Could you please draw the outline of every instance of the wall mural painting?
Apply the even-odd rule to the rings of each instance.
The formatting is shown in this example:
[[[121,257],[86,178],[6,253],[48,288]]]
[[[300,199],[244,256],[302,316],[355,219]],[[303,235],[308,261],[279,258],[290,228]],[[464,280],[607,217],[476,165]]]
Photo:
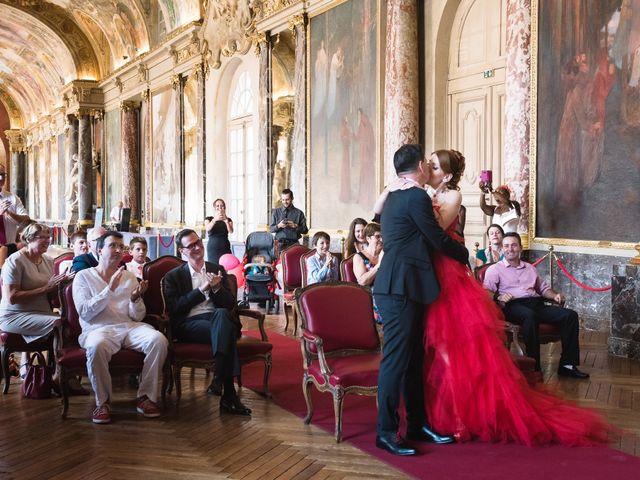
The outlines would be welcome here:
[[[180,222],[181,199],[180,182],[180,166],[179,159],[176,153],[177,132],[176,117],[176,90],[168,88],[152,95],[152,177],[151,194],[152,200],[151,223],[165,225],[174,225]]]
[[[376,117],[378,111],[379,59],[377,44],[379,7],[376,0],[351,0],[310,19],[309,63],[310,93],[310,174],[313,187],[310,199],[312,224],[324,228],[346,228],[355,216],[369,218],[378,191],[377,180],[380,167],[379,140]],[[340,208],[328,208],[326,198],[338,199]]]
[[[537,57],[533,56],[534,83],[537,78],[537,129],[532,129],[533,141],[537,154],[532,156],[532,170],[536,176],[536,200],[534,220],[535,237],[561,239],[555,243],[573,243],[577,241],[634,243],[640,240],[640,87],[640,0],[603,0],[596,2],[559,2],[555,0],[533,0],[532,11],[538,14],[538,28],[536,32],[534,17],[533,41],[537,48]]]
[[[185,225],[194,226],[203,221],[204,211],[203,184],[203,161],[198,156],[198,97],[197,90],[198,82],[194,75],[190,75],[185,83],[183,97],[183,117],[185,176]]]
[[[106,112],[104,116],[105,120],[104,122],[106,139],[105,148],[105,164],[102,171],[106,178],[104,182],[106,203],[104,217],[108,222],[109,213],[114,206],[116,206],[118,201],[122,200],[122,165],[121,124],[121,110],[119,108]]]

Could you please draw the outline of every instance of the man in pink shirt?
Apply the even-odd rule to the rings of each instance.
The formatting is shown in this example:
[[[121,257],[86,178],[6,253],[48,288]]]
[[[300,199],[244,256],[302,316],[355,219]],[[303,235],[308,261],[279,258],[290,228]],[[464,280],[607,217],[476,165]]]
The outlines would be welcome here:
[[[579,358],[579,323],[577,313],[570,309],[559,306],[545,304],[544,299],[551,300],[560,305],[564,305],[565,299],[563,295],[554,291],[538,274],[534,266],[520,260],[522,246],[520,236],[513,231],[504,235],[502,246],[504,259],[487,268],[484,280],[484,287],[492,292],[496,301],[502,306],[507,321],[520,325],[524,338],[527,354],[536,360],[536,369],[540,371],[540,354],[538,330],[538,323],[558,324],[560,330],[562,350],[558,371],[558,375],[584,379],[590,376],[578,370]]]

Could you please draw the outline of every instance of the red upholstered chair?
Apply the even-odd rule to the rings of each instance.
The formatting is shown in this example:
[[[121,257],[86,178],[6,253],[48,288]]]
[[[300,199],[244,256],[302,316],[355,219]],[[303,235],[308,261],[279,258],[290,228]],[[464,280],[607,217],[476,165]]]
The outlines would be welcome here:
[[[283,297],[286,322],[285,327],[285,333],[288,328],[291,314],[293,321],[293,333],[296,334],[297,330],[297,313],[295,307],[295,297],[294,290],[302,285],[302,279],[300,267],[300,257],[310,250],[305,246],[298,244],[294,244],[281,252],[280,257],[280,261],[282,266],[283,284]]]
[[[331,282],[314,284],[296,291],[297,308],[301,317],[301,339],[304,371],[303,382],[303,392],[307,406],[307,414],[304,420],[305,424],[310,424],[313,414],[313,408],[310,388],[313,383],[320,392],[330,392],[333,396],[335,420],[335,440],[340,443],[342,435],[342,406],[345,395],[352,394],[373,396],[377,394],[377,385],[381,351],[379,337],[375,326],[371,294],[369,289],[356,284],[344,282]]]
[[[0,358],[2,369],[2,374],[4,381],[3,394],[8,394],[10,383],[9,358],[12,353],[17,352],[35,352],[48,351],[48,362],[53,366],[53,334],[49,335],[43,339],[38,340],[34,342],[28,343],[24,340],[23,336],[19,334],[5,332],[0,330]]]
[[[86,361],[86,350],[80,347],[78,340],[81,330],[78,313],[75,306],[72,293],[73,280],[60,285],[59,289],[61,309],[61,325],[54,329],[54,344],[55,358],[59,373],[63,404],[62,417],[66,418],[69,406],[69,393],[68,380],[74,376],[87,376]],[[143,353],[123,348],[112,357],[109,365],[109,369],[112,375],[117,374],[123,375],[140,374],[143,367],[144,357]],[[164,402],[164,388],[162,393]]]
[[[252,362],[259,361],[264,362],[263,392],[265,396],[270,396],[268,389],[268,384],[272,363],[272,353],[273,345],[269,342],[264,326],[265,315],[261,312],[254,310],[237,308],[236,313],[242,318],[250,318],[256,320],[260,334],[260,338],[243,334],[237,342],[238,354],[241,366]],[[181,397],[181,371],[182,367],[203,368],[209,370],[214,370],[213,352],[210,343],[192,343],[180,342],[174,339],[171,333],[171,328],[168,328],[170,347],[170,359],[173,372],[173,378],[176,388],[176,405],[179,405]],[[234,274],[228,275],[232,292],[237,298],[237,280]],[[166,312],[166,302],[164,298],[164,281],[161,281],[161,289],[164,308]],[[237,378],[239,386],[242,386],[241,375]]]
[[[340,262],[340,270],[341,280],[347,282],[357,283],[357,279],[353,269],[353,263],[354,255],[352,255]]]
[[[307,259],[311,257],[316,253],[316,249],[311,249],[300,257],[301,284],[301,287],[305,288],[308,284],[307,279],[308,281],[308,276]]]
[[[61,254],[54,258],[54,262],[53,271],[54,275],[58,275],[60,272],[60,266],[62,262],[69,260],[73,260],[74,256],[73,252],[66,252]]]

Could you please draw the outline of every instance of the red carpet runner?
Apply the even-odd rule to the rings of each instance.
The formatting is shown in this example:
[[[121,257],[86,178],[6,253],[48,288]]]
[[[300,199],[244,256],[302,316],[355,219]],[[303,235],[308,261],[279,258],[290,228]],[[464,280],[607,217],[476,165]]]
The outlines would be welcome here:
[[[410,475],[419,478],[458,480],[456,479],[498,479],[515,478],[519,480],[558,479],[593,479],[638,478],[640,470],[640,459],[603,446],[574,448],[555,446],[532,448],[510,444],[490,444],[478,442],[440,446],[428,444],[416,444],[421,454],[414,457],[396,457],[376,448],[375,442],[376,405],[374,397],[347,396],[344,403],[343,426],[343,441],[350,442],[360,449]],[[269,338],[274,346],[270,389],[276,404],[302,418],[307,413],[301,387],[302,375],[302,362],[299,341],[269,331]],[[314,408],[312,424],[334,434],[334,417],[331,394],[321,394],[312,387]],[[248,388],[261,390],[263,369],[262,364],[254,363],[243,368],[243,383]]]

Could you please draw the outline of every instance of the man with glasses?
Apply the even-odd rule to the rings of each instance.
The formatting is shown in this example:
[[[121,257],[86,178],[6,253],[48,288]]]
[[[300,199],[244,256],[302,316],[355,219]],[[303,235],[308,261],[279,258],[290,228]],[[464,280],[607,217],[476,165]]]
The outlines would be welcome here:
[[[99,238],[108,232],[104,227],[97,227],[88,230],[87,237],[89,244],[89,252],[85,254],[74,257],[71,269],[72,271],[77,272],[89,268],[95,267],[99,264],[98,257],[98,250],[97,246]]]
[[[251,410],[240,402],[234,387],[234,377],[239,374],[239,360],[236,345],[237,340],[240,335],[241,325],[232,312],[236,304],[225,269],[219,265],[205,262],[204,257],[205,252],[202,241],[194,230],[184,229],[177,234],[175,241],[180,253],[187,263],[170,271],[164,278],[164,294],[170,316],[173,335],[179,341],[195,343],[211,343],[215,366],[215,377],[208,389],[208,393],[222,393],[220,412],[247,416],[251,414]],[[222,392],[218,391],[216,380],[220,382]]]
[[[3,218],[0,222],[0,245],[6,246],[8,250],[7,256],[17,251],[16,239],[20,225],[25,224],[30,220],[28,213],[18,196],[5,189],[7,175],[4,165],[0,165],[0,216]]]
[[[92,415],[92,422],[102,424],[111,422],[110,401],[112,397],[112,388],[109,364],[111,357],[124,347],[144,353],[145,357],[137,397],[137,412],[147,418],[160,417],[160,411],[156,404],[160,378],[167,353],[168,342],[166,337],[149,325],[141,322],[147,312],[142,297],[148,286],[146,281],[139,282],[135,276],[120,265],[125,250],[122,233],[109,231],[96,241],[100,260],[96,267],[82,270],[76,275],[73,285],[73,298],[79,315],[82,332],[79,338],[80,346],[86,350],[88,375],[96,396],[96,408]]]

